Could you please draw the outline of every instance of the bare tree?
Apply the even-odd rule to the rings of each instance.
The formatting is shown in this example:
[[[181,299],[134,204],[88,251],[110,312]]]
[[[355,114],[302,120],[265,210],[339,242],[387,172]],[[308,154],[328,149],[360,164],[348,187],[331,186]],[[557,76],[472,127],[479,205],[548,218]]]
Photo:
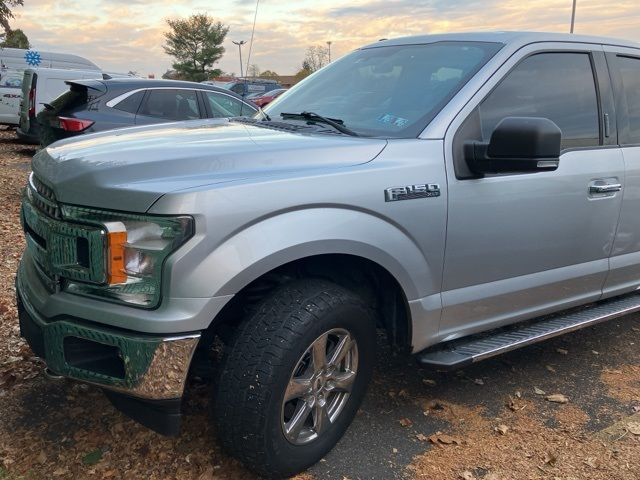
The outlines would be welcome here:
[[[251,78],[255,78],[259,77],[261,73],[260,70],[259,66],[255,64],[251,64],[248,68],[246,73],[247,77]]]
[[[307,50],[305,56],[302,67],[302,70],[308,71],[312,73],[320,69],[329,63],[329,57],[327,48],[322,46],[310,46]]]

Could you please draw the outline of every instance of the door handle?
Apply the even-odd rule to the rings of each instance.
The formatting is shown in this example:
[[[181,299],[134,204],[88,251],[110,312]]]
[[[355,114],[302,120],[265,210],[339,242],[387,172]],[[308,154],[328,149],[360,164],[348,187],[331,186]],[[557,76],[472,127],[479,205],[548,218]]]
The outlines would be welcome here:
[[[622,190],[622,184],[618,183],[616,184],[593,184],[589,186],[589,194],[601,194],[614,193]]]

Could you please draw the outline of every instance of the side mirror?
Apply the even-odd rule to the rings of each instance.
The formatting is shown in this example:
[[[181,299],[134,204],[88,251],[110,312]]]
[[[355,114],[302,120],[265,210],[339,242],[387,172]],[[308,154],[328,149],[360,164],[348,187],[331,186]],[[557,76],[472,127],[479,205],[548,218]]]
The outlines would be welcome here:
[[[465,158],[471,170],[476,174],[499,173],[517,173],[551,171],[558,169],[561,146],[561,130],[554,122],[546,118],[528,117],[506,117],[498,124],[492,134],[489,143],[471,142],[465,144]]]

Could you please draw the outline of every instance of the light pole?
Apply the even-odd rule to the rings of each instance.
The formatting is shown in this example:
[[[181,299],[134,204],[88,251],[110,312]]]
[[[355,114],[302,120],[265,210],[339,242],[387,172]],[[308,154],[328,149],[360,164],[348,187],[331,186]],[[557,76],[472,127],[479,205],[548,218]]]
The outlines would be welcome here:
[[[244,77],[243,70],[242,53],[241,49],[243,45],[247,43],[246,41],[242,40],[243,41],[235,42],[237,41],[232,41],[233,44],[237,45],[239,49],[240,67],[241,78]]]
[[[576,6],[577,0],[573,0],[572,13],[571,20],[570,33],[574,33],[575,18],[576,10]]]
[[[328,49],[328,63],[331,63],[331,47],[332,41],[327,41]]]

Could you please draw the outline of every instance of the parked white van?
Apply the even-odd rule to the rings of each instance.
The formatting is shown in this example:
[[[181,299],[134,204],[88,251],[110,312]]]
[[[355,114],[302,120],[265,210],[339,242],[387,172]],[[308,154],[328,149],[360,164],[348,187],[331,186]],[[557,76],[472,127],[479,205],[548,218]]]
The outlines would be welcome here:
[[[0,52],[0,124],[15,126],[19,124],[20,103],[22,98],[22,84],[24,72],[27,68],[46,68],[69,69],[100,71],[99,67],[87,59],[76,55],[48,52],[40,52],[36,50],[29,50],[9,48],[2,48]]]
[[[68,90],[67,81],[86,79],[104,79],[103,73],[98,70],[74,70],[47,68],[30,69],[25,69],[22,85],[22,92],[23,100],[20,106],[20,118],[17,133],[19,138],[30,143],[39,143],[39,127],[36,117],[44,108],[45,104],[49,103]]]

